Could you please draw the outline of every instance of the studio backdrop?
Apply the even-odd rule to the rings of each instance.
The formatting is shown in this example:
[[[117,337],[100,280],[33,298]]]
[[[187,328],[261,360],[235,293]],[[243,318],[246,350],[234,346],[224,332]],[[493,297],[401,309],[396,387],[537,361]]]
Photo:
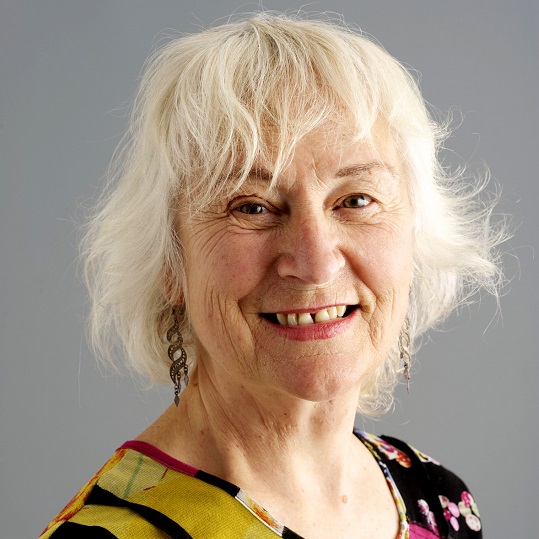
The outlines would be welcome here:
[[[65,0],[0,0],[0,289],[1,364],[0,370],[0,536],[14,539],[35,537],[120,444],[140,433],[172,400],[171,386],[149,390],[128,377],[119,377],[97,366],[85,338],[86,295],[77,275],[78,228],[89,200],[96,196],[113,151],[127,125],[130,102],[135,93],[143,63],[151,50],[182,32],[194,32],[222,21],[232,14],[259,10],[259,4],[227,0],[81,1]],[[412,373],[410,392],[399,386],[395,410],[378,420],[357,420],[368,431],[400,437],[434,456],[465,478],[480,504],[485,534],[489,539],[536,538],[539,437],[537,431],[539,366],[539,273],[534,256],[539,228],[537,155],[539,148],[539,5],[536,0],[456,0],[449,2],[434,0],[322,0],[308,3],[292,0],[266,0],[264,9],[282,11],[330,12],[374,36],[393,55],[411,69],[440,119],[452,113],[454,132],[447,142],[443,162],[449,167],[465,166],[479,175],[490,169],[492,192],[502,190],[498,212],[512,214],[514,237],[505,245],[504,266],[509,280],[499,306],[489,297],[462,309],[426,339]]]

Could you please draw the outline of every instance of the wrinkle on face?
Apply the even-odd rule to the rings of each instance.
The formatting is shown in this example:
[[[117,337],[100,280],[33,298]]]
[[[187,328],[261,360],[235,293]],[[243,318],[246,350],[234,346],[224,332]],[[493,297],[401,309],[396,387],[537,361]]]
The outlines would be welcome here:
[[[271,167],[260,165],[234,195],[200,211],[195,218],[179,230],[186,254],[188,297],[193,327],[199,341],[199,357],[214,371],[240,380],[300,395],[335,395],[382,361],[396,338],[406,311],[412,276],[412,219],[407,190],[394,145],[386,139],[374,151],[370,144],[339,143],[335,148],[322,136],[322,142],[313,134],[294,152],[294,158],[275,182],[271,175]],[[261,313],[332,304],[339,304],[360,304],[353,332],[345,338],[299,343],[276,337]],[[327,282],[316,282],[308,271],[301,274],[290,273],[280,274],[277,265],[286,257],[293,261],[302,256],[304,265],[317,253],[330,259],[333,248],[338,262],[331,270]],[[229,211],[231,200],[255,196],[272,206],[269,222]],[[376,205],[353,220],[350,213],[335,205],[345,194],[363,192],[376,199]]]

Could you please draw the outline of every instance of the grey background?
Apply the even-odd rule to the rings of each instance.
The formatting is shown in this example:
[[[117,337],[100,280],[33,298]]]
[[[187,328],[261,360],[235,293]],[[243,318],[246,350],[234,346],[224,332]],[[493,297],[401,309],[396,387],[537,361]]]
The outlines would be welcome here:
[[[141,1],[3,0],[0,4],[0,204],[1,291],[0,454],[0,518],[2,538],[33,538],[124,440],[132,438],[157,416],[171,400],[171,388],[149,392],[136,388],[131,380],[100,372],[88,350],[84,335],[85,292],[75,276],[78,208],[94,194],[126,123],[126,105],[135,91],[141,67],[150,49],[163,37],[162,29],[193,31],[235,11],[253,11],[258,5],[226,0]],[[504,261],[512,281],[509,292],[501,301],[501,316],[490,298],[450,319],[442,332],[434,333],[420,353],[410,396],[400,388],[395,412],[379,421],[365,421],[367,430],[401,436],[464,476],[479,501],[487,538],[536,537],[539,439],[537,434],[538,390],[538,273],[534,255],[538,233],[539,13],[538,0],[419,0],[401,1],[324,0],[303,5],[307,11],[335,11],[376,37],[392,54],[421,73],[424,95],[443,112],[458,106],[464,120],[449,143],[448,163],[467,162],[473,169],[487,163],[494,179],[504,187],[500,211],[512,213],[517,229]],[[298,9],[303,2],[267,0],[265,9]]]

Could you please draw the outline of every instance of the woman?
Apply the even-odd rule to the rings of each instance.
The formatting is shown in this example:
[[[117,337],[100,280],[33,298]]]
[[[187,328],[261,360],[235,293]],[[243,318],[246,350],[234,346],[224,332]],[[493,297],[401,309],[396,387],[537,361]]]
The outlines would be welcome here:
[[[481,537],[481,521],[473,498],[462,481],[431,458],[399,441],[352,430],[356,413],[373,414],[388,409],[399,372],[408,380],[413,339],[450,313],[464,296],[484,286],[494,292],[499,275],[495,247],[502,238],[488,226],[489,210],[476,211],[475,198],[457,179],[447,177],[435,157],[444,130],[430,119],[415,82],[396,60],[363,36],[336,24],[260,14],[249,20],[228,24],[171,42],[152,59],[137,98],[127,150],[119,153],[119,166],[85,237],[86,274],[93,303],[91,336],[102,356],[111,358],[112,335],[119,335],[132,368],[153,379],[173,378],[175,401],[138,439],[126,443],[49,526],[42,538],[82,537],[305,538],[388,538]]]

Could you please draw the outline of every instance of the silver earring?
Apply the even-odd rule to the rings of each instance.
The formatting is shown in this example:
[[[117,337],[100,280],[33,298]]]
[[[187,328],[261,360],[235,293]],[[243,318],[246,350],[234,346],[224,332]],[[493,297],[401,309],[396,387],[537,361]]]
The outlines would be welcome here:
[[[173,326],[169,328],[166,334],[167,343],[170,343],[168,350],[168,356],[172,362],[169,373],[174,385],[174,403],[178,406],[180,400],[179,395],[181,388],[182,378],[186,388],[189,382],[187,359],[187,354],[183,346],[183,338],[180,331],[179,326],[178,312],[177,307],[173,307],[172,312],[174,320]]]
[[[401,329],[399,336],[398,344],[400,359],[403,365],[403,372],[407,387],[407,391],[409,392],[410,386],[410,364],[411,358],[410,347],[411,343],[410,332],[410,322],[408,317],[406,316],[404,320],[403,326]]]

